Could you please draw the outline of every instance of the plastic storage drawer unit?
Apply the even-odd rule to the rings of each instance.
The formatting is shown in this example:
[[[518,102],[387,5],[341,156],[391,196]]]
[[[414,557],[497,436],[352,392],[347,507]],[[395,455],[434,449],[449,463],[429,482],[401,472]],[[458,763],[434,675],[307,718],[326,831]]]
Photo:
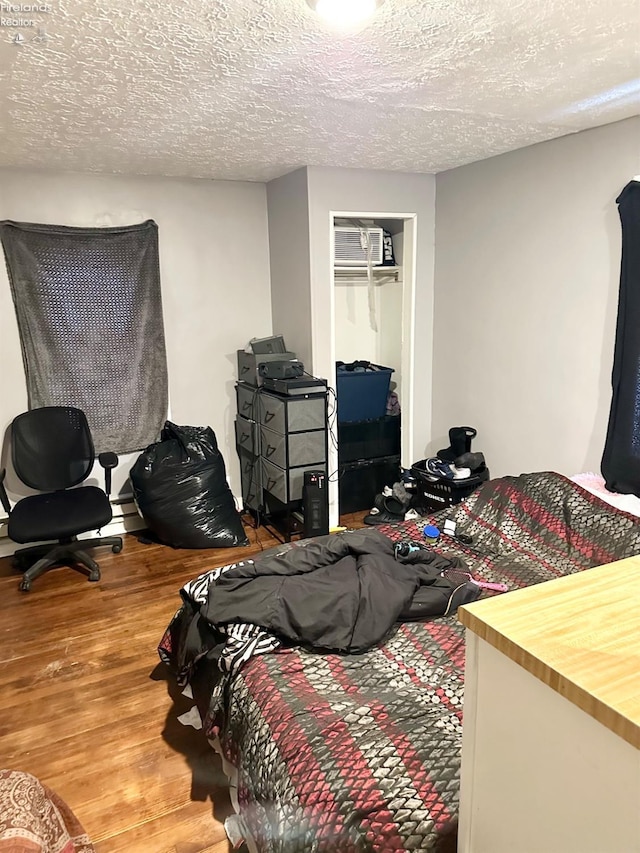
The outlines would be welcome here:
[[[400,455],[395,455],[368,460],[362,460],[339,465],[339,510],[341,514],[357,512],[371,508],[377,494],[381,492],[386,485],[391,486],[399,479],[400,469]]]
[[[342,423],[338,424],[338,444],[339,462],[344,463],[361,459],[369,459],[400,454],[401,448],[400,416],[384,416],[380,418],[363,421]]]

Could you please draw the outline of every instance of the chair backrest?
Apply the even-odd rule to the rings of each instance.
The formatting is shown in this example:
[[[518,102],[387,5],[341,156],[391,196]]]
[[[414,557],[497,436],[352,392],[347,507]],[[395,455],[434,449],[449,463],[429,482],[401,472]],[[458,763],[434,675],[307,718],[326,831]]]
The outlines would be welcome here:
[[[95,454],[89,426],[84,412],[76,408],[59,406],[38,408],[17,416],[12,422],[12,457],[14,469],[20,480],[30,487],[43,492],[65,489],[78,484],[87,478],[93,466]]]

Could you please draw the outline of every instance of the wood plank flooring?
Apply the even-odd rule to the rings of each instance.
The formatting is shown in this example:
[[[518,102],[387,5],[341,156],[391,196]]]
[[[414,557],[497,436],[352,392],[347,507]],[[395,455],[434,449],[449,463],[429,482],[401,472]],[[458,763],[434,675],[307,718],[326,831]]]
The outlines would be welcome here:
[[[57,792],[72,808],[101,853],[230,853],[222,822],[232,811],[220,762],[201,733],[178,723],[177,715],[190,709],[192,702],[181,695],[157,656],[156,648],[164,630],[180,603],[178,591],[182,584],[202,571],[247,557],[277,543],[265,528],[247,530],[251,545],[247,548],[188,551],[139,542],[136,535],[125,535],[123,553],[114,556],[108,548],[95,550],[103,580],[92,584],[70,568],[54,569],[35,581],[29,594],[18,591],[19,573],[13,569],[10,557],[0,561],[0,767],[30,772]],[[362,527],[362,513],[341,520],[350,527]]]

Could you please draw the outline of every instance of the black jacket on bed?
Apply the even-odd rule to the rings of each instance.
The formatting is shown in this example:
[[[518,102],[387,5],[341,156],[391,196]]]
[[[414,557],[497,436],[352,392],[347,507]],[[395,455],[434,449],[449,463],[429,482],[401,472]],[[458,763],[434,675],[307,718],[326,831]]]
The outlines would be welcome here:
[[[320,649],[355,653],[364,651],[382,640],[396,622],[417,620],[454,612],[458,605],[479,597],[480,589],[473,583],[458,584],[441,577],[442,570],[454,566],[454,562],[426,550],[415,551],[402,560],[394,557],[394,543],[375,529],[317,538],[302,547],[295,547],[282,554],[266,557],[253,563],[240,564],[224,573],[209,589],[206,603],[201,607],[201,614],[211,625],[220,626],[231,623],[249,623],[260,626],[279,637],[291,642]]]

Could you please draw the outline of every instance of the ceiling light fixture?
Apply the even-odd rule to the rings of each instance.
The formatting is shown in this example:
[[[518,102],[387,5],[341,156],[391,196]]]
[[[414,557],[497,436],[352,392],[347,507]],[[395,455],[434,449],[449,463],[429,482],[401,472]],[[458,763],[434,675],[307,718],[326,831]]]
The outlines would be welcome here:
[[[332,26],[344,30],[363,24],[370,19],[385,0],[307,0],[308,5],[324,20]]]

